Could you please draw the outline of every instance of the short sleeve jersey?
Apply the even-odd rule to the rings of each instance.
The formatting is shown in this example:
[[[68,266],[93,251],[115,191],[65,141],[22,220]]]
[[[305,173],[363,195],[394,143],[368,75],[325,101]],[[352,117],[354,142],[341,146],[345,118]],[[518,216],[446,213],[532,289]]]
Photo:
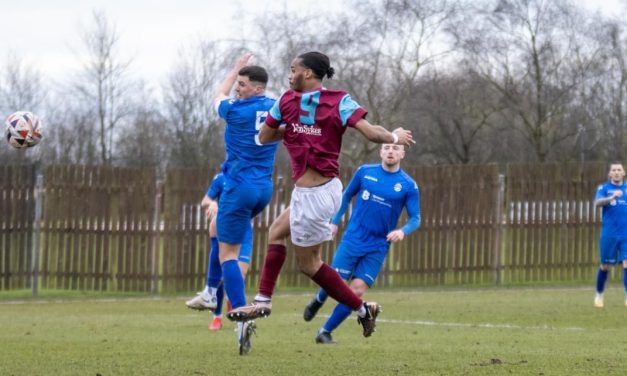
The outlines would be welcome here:
[[[407,209],[409,220],[407,225],[402,228],[406,234],[416,229],[420,224],[419,189],[416,183],[406,172],[401,169],[395,172],[388,172],[379,164],[362,165],[356,172],[346,188],[343,199],[342,207],[333,219],[332,223],[338,224],[352,197],[356,196],[351,215],[341,241],[351,245],[353,249],[387,251],[389,244],[386,238],[388,233],[395,229],[399,218],[404,208]]]
[[[622,196],[615,199],[602,207],[602,225],[601,232],[602,236],[627,236],[627,184],[624,183],[620,185],[614,184],[610,181],[598,186],[595,197],[595,201],[599,199],[606,198],[612,195],[616,190],[620,190],[623,192]]]
[[[286,91],[270,110],[266,122],[269,127],[276,128],[283,123],[287,124],[283,140],[291,159],[294,181],[298,180],[305,172],[307,167],[314,169],[324,176],[335,177],[339,175],[339,158],[341,147],[342,137],[347,127],[354,127],[357,122],[366,116],[367,111],[356,103],[348,94],[343,91],[329,90],[321,88],[308,92],[299,92],[292,90]]]
[[[222,173],[217,173],[214,177],[207,191],[206,196],[215,201],[219,201],[220,196],[224,189],[225,180]]]
[[[222,167],[222,172],[227,182],[249,187],[266,187],[272,184],[271,180],[277,143],[261,145],[257,135],[266,118],[268,111],[276,101],[265,96],[254,96],[249,98],[240,100],[232,98],[221,101],[217,106],[217,111],[220,117],[226,120],[226,127],[224,136],[226,153],[226,157]]]

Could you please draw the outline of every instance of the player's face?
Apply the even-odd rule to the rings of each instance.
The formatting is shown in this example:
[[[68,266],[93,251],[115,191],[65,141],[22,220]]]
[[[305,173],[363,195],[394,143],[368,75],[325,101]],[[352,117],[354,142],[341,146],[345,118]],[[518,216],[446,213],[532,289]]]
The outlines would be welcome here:
[[[609,174],[608,174],[611,181],[616,183],[620,183],[624,180],[625,174],[622,164],[612,164],[610,167]]]
[[[258,95],[258,90],[259,86],[250,81],[249,77],[245,76],[238,75],[235,89],[236,93],[236,97],[239,99],[246,99],[254,95]]]
[[[405,153],[403,145],[389,144],[382,144],[380,151],[380,156],[384,164],[388,167],[394,167],[400,164],[400,162],[404,157]]]
[[[303,91],[305,87],[305,81],[307,77],[307,72],[309,69],[305,67],[302,63],[302,59],[296,57],[291,63],[290,68],[290,72],[288,75],[288,79],[290,88],[296,91]]]

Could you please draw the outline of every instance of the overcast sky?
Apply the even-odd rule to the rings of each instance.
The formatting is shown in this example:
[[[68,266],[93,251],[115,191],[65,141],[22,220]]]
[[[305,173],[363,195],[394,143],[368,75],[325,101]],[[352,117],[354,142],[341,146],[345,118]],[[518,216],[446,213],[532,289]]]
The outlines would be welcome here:
[[[114,23],[119,35],[123,57],[134,59],[133,66],[151,83],[158,85],[174,63],[177,52],[181,46],[189,46],[201,39],[215,39],[228,38],[229,33],[238,30],[242,12],[262,16],[266,10],[286,5],[289,9],[302,10],[318,9],[327,12],[341,7],[342,0],[123,0],[0,0],[0,14],[2,18],[0,25],[0,65],[4,65],[8,51],[14,53],[36,68],[47,78],[59,79],[80,66],[75,51],[81,51],[81,28],[89,27],[93,9],[103,10],[110,21]],[[608,15],[617,15],[627,4],[627,0],[580,0],[589,9],[598,9]]]
[[[173,64],[179,47],[196,45],[199,40],[228,38],[230,34],[240,29],[241,14],[263,15],[265,11],[286,6],[290,9],[309,9],[313,6],[323,4],[326,9],[339,8],[337,0],[292,1],[278,0],[0,0],[0,14],[3,20],[0,24],[0,65],[5,65],[8,51],[20,57],[27,63],[38,68],[44,76],[60,78],[71,70],[80,67],[76,52],[83,52],[84,48],[81,39],[81,30],[89,28],[93,10],[102,10],[115,26],[119,36],[123,57],[133,59],[133,66],[150,82],[163,78]]]

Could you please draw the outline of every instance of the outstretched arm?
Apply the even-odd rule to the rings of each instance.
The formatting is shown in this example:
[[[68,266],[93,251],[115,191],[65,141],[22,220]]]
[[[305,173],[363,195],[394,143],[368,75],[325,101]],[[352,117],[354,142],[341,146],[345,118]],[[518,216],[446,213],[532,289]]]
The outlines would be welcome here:
[[[410,146],[412,144],[416,144],[412,137],[411,131],[400,128],[395,129],[394,132],[390,132],[380,125],[374,125],[368,122],[366,119],[362,118],[355,125],[355,127],[364,137],[373,142],[382,144],[384,143],[404,145]]]
[[[229,97],[230,93],[237,78],[239,70],[246,66],[248,62],[252,56],[252,53],[246,53],[241,56],[238,59],[235,63],[232,69],[221,83],[216,90],[213,95],[213,104],[218,103],[223,100]]]

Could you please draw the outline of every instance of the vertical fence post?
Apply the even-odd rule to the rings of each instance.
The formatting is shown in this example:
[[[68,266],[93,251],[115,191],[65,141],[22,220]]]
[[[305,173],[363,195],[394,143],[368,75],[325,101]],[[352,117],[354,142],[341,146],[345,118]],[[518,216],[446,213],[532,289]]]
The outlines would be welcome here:
[[[43,190],[43,175],[39,172],[36,177],[36,182],[34,190],[35,209],[32,236],[32,250],[31,248],[32,259],[31,280],[32,296],[35,297],[38,295],[38,273],[39,267],[40,237],[41,233],[40,229],[41,225],[42,210]]]
[[[503,218],[504,195],[505,183],[505,178],[503,174],[499,174],[497,184],[495,208],[494,219],[495,223],[494,234],[494,262],[495,282],[496,286],[501,284],[501,266],[502,240]]]
[[[163,180],[157,180],[156,185],[152,230],[153,232],[152,250],[151,281],[151,293],[156,294],[159,292],[158,285],[158,272],[159,266],[158,257],[160,245],[161,222],[160,218],[161,210],[161,203],[163,184]]]

